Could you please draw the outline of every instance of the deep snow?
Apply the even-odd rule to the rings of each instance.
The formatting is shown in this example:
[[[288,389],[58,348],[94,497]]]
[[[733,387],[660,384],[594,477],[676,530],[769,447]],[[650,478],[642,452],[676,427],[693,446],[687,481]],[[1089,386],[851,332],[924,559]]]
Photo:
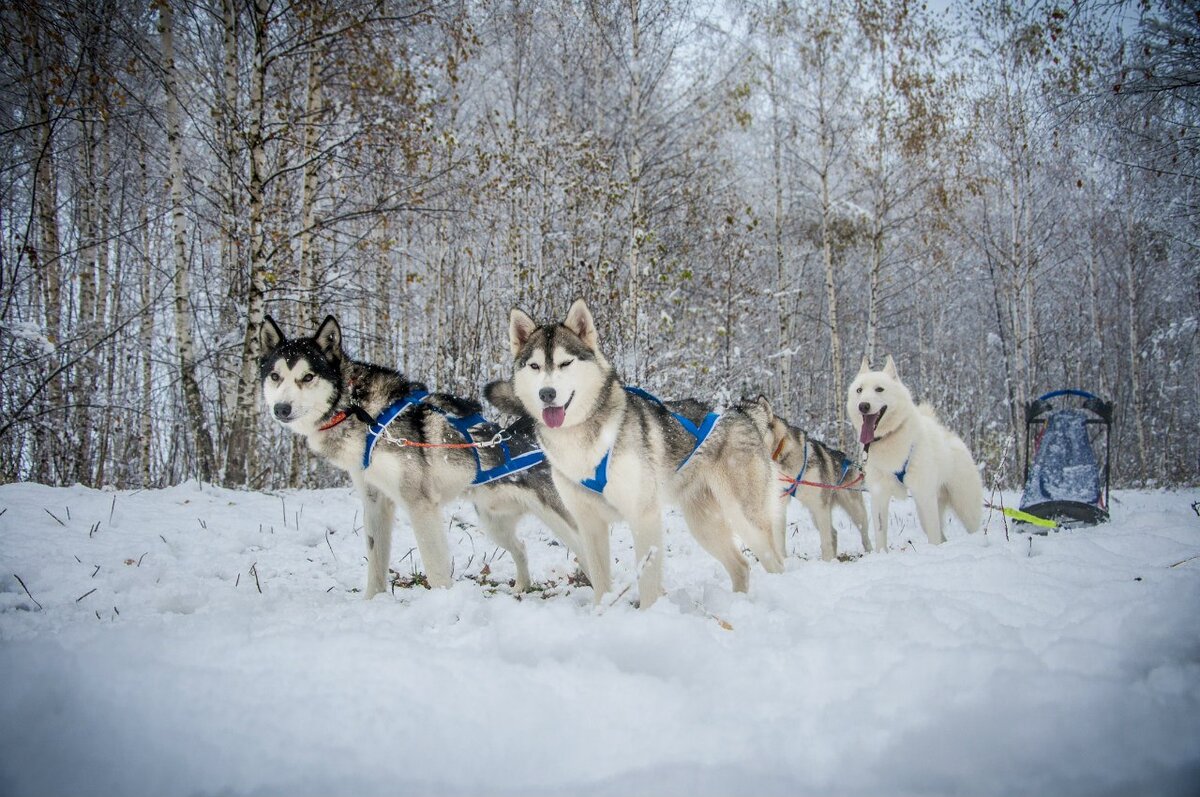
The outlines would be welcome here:
[[[554,585],[520,600],[467,579],[486,565],[505,582],[513,569],[477,529],[467,503],[448,520],[458,579],[451,590],[400,589],[366,603],[361,515],[350,489],[259,495],[192,484],[164,490],[118,493],[17,483],[0,487],[0,795],[607,794],[948,794],[995,795],[1196,794],[1200,784],[1200,520],[1190,506],[1200,491],[1114,493],[1113,523],[1039,538],[1005,532],[998,513],[973,537],[952,524],[947,545],[930,547],[917,527],[911,502],[893,502],[893,551],[845,562],[821,563],[816,530],[793,501],[788,573],[771,577],[755,565],[749,595],[733,595],[718,564],[698,549],[675,514],[668,521],[667,596],[644,613],[633,608],[635,588],[593,610],[590,591],[563,582],[574,569],[565,552],[532,520],[524,526],[534,579]],[[629,532],[619,528],[614,538],[617,590],[633,581]],[[398,522],[391,566],[407,577],[413,566],[411,530]],[[839,515],[841,547],[857,553],[857,535]]]

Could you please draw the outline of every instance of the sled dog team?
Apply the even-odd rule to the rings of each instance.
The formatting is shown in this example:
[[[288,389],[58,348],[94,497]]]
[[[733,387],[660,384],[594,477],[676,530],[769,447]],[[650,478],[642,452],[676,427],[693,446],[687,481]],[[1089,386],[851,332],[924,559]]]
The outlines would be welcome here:
[[[838,554],[831,510],[840,506],[860,530],[864,551],[872,550],[863,498],[853,486],[863,481],[873,507],[876,550],[887,550],[888,502],[912,492],[922,527],[931,543],[943,543],[946,507],[973,533],[981,520],[982,480],[962,439],[941,425],[930,407],[916,406],[889,356],[883,371],[872,371],[865,359],[847,394],[847,409],[865,452],[863,468],[775,415],[766,397],[717,410],[695,399],[665,402],[637,388],[624,385],[602,351],[600,336],[585,301],[576,300],[561,323],[540,324],[517,308],[509,315],[512,378],[487,384],[484,395],[496,408],[519,419],[506,429],[483,418],[478,402],[428,390],[395,370],[354,360],[345,353],[339,323],[329,315],[312,336],[288,339],[269,316],[263,323],[260,372],[266,409],[281,425],[306,438],[311,449],[349,474],[364,504],[368,569],[366,597],[387,589],[394,507],[401,504],[410,519],[429,585],[450,586],[451,560],[442,518],[443,507],[465,494],[473,501],[485,532],[513,557],[518,592],[531,586],[527,556],[515,526],[527,512],[539,518],[575,556],[593,587],[596,603],[611,589],[610,523],[625,520],[633,534],[640,605],[647,608],[662,594],[664,504],[677,505],[696,541],[726,569],[735,592],[748,590],[750,565],[740,548],[743,543],[769,573],[784,570],[786,497],[794,496],[810,511],[819,530],[823,560]]]

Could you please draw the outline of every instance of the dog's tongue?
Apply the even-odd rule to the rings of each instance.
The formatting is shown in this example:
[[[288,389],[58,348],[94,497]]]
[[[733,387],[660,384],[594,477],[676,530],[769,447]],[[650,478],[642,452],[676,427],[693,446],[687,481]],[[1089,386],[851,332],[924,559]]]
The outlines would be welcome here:
[[[565,406],[548,406],[543,409],[543,419],[546,425],[552,428],[557,428],[561,426],[565,419]]]
[[[875,433],[876,423],[878,419],[878,413],[873,414],[864,414],[862,417],[862,424],[860,432],[860,444],[867,445],[875,440]]]

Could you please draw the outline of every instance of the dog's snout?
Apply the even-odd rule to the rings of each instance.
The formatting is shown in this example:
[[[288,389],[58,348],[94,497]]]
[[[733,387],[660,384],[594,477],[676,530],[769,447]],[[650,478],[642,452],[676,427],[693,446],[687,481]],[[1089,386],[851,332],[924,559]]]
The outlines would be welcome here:
[[[285,402],[278,402],[273,407],[273,411],[276,418],[284,420],[291,416],[292,408],[292,404]]]
[[[545,403],[550,403],[554,401],[556,396],[556,390],[551,387],[545,387],[539,390],[539,398]]]
[[[870,403],[866,402],[860,402],[858,406],[859,413],[867,414],[871,411],[871,407]]]

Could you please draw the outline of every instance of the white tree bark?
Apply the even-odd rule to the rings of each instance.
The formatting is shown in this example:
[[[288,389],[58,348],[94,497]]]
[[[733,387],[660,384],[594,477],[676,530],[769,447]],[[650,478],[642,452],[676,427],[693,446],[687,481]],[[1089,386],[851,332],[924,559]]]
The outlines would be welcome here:
[[[182,389],[196,450],[196,468],[201,480],[212,481],[216,475],[214,450],[206,419],[197,373],[193,340],[190,286],[190,269],[185,246],[187,229],[183,205],[184,174],[182,152],[181,117],[177,89],[177,74],[174,55],[173,14],[170,1],[159,5],[159,30],[161,39],[166,107],[166,116],[172,227],[172,247],[174,258],[174,297],[176,345],[179,363]]]

